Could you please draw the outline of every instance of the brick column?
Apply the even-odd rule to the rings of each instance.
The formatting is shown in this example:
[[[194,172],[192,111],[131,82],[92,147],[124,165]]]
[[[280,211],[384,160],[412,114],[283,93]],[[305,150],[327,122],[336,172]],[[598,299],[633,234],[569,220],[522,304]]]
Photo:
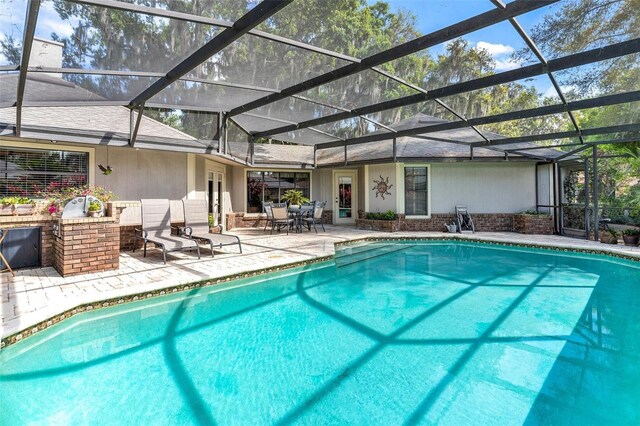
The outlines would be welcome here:
[[[120,229],[117,214],[115,217],[60,219],[58,223],[58,231],[54,243],[54,253],[53,266],[63,276],[67,276],[118,269],[119,265]]]

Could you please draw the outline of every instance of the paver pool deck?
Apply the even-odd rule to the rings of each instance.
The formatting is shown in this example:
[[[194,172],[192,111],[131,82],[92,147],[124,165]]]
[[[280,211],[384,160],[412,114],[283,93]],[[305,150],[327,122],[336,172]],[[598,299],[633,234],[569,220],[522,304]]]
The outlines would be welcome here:
[[[162,251],[150,248],[146,259],[140,249],[135,252],[121,252],[119,270],[68,277],[61,277],[53,267],[19,270],[14,278],[8,273],[0,274],[0,293],[2,304],[0,315],[1,338],[5,338],[78,306],[177,286],[198,281],[223,277],[331,256],[335,253],[335,244],[366,238],[440,238],[453,236],[440,232],[407,232],[387,233],[361,230],[344,226],[326,226],[327,232],[309,232],[271,235],[261,229],[241,229],[228,233],[240,236],[244,254],[239,254],[236,246],[226,247],[212,258],[208,250],[201,250],[203,256],[199,261],[193,253],[170,253],[166,266],[162,261]],[[511,233],[482,232],[473,234],[456,234],[455,238],[534,245],[553,246],[563,248],[602,251],[640,259],[640,247],[629,247],[621,245],[606,245],[601,243],[558,236],[526,235]]]

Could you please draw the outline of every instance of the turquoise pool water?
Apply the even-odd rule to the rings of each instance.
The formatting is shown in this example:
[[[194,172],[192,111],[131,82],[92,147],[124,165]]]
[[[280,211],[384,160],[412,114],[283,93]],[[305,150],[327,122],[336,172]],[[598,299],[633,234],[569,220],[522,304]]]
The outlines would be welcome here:
[[[107,308],[79,315],[0,352],[0,424],[326,424],[385,425],[408,424],[640,424],[640,263],[598,256],[457,242],[390,243],[382,242],[340,249],[336,260],[249,280]]]

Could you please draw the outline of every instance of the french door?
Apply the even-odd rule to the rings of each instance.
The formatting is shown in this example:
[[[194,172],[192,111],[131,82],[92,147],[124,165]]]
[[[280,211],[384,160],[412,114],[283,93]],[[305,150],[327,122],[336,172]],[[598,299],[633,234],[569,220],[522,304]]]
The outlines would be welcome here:
[[[336,170],[333,177],[333,184],[334,188],[333,193],[334,202],[333,211],[333,223],[338,224],[354,224],[357,216],[357,172],[349,170],[342,171]]]

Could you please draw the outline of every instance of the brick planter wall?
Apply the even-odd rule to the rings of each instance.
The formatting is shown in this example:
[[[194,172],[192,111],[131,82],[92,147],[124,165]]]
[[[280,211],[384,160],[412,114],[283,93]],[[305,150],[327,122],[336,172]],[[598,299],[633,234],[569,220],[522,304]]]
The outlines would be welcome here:
[[[548,215],[515,214],[514,217],[514,231],[519,233],[526,234],[552,235],[554,232],[554,225],[552,216]]]
[[[244,228],[260,227],[264,227],[266,223],[266,213],[251,213],[237,212],[233,212],[226,215],[227,223],[227,229]]]
[[[360,229],[375,230],[390,232],[400,231],[427,232],[434,232],[445,231],[445,224],[450,224],[455,222],[455,214],[451,213],[439,214],[433,213],[429,219],[416,219],[408,218],[403,214],[398,214],[397,227],[395,225],[371,224],[365,223],[370,221],[364,219],[364,212],[360,211],[357,226]],[[475,225],[475,230],[479,232],[506,232],[513,231],[513,214],[471,214]],[[395,221],[372,221],[375,222],[397,222]]]
[[[552,216],[540,215],[526,215],[506,213],[471,213],[476,231],[481,232],[518,232],[526,234],[533,234],[550,235],[554,233]],[[429,219],[416,219],[408,218],[403,214],[398,214],[398,219],[394,221],[366,220],[364,211],[358,211],[358,217],[356,224],[357,229],[374,230],[385,232],[410,231],[419,232],[434,232],[445,231],[445,224],[455,223],[455,213],[433,213]],[[242,228],[263,228],[266,223],[266,213],[253,213],[235,212],[227,214],[227,229]],[[323,214],[325,224],[332,224],[332,210],[325,210]]]
[[[142,240],[134,240],[134,229],[140,228],[140,225],[128,225],[126,226],[120,226],[119,239],[119,247],[120,251],[132,251],[134,247],[134,243],[136,244],[136,248],[142,248]]]
[[[124,226],[119,226],[120,230],[119,237],[120,241],[119,246],[120,251],[132,251],[134,247],[134,242],[136,245],[136,249],[139,249],[143,247],[143,241],[139,239],[134,239],[135,229],[140,229],[142,225],[128,225]],[[184,226],[184,222],[177,222],[170,225],[175,228]],[[172,229],[172,233],[175,234],[178,232],[174,229]]]
[[[120,237],[120,228],[117,218],[109,217],[97,218],[61,219],[59,223],[59,231],[54,242],[54,257],[53,266],[63,276],[68,276],[117,269],[119,265]]]
[[[266,223],[266,213],[255,213],[233,212],[227,214],[226,217],[227,222],[226,225],[229,230],[237,228],[264,228]],[[324,224],[331,224],[333,219],[333,211],[324,209],[323,214],[323,218]]]
[[[56,220],[56,219],[49,215],[33,215],[31,216],[0,216],[0,228],[41,227],[41,244],[40,263],[42,267],[49,267],[53,265],[53,249],[54,241],[53,226]]]
[[[396,232],[400,231],[400,221],[396,219],[397,220],[382,220],[360,219],[356,219],[356,226],[358,229],[379,231],[384,232]]]

